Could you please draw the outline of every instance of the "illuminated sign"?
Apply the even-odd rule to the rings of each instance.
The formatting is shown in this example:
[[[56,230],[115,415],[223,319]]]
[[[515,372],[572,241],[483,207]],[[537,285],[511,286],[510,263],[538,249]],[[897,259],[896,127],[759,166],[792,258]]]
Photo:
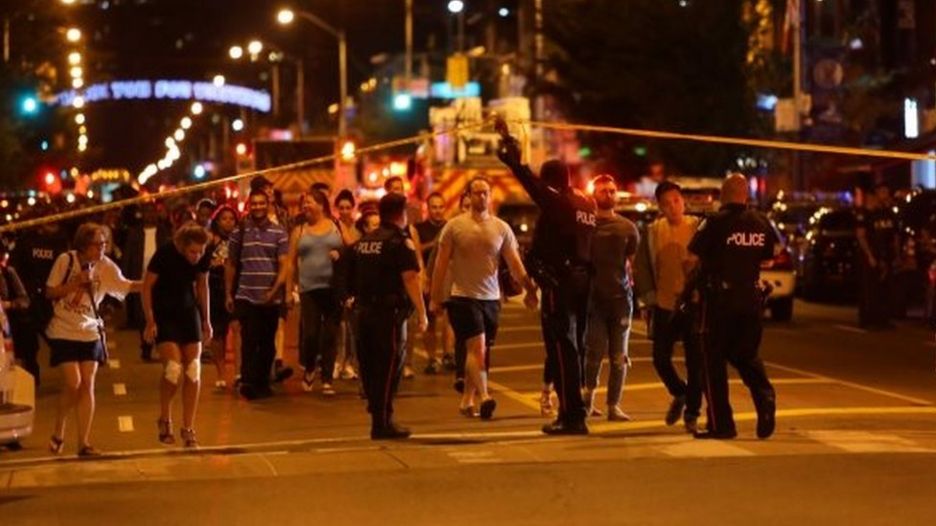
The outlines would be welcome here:
[[[438,82],[430,84],[430,98],[448,99],[452,99],[468,97],[479,97],[481,93],[480,84],[477,82],[469,82],[460,88],[454,88],[447,82]]]
[[[85,103],[113,100],[148,100],[152,99],[193,100],[212,103],[228,104],[253,109],[265,113],[271,110],[271,97],[268,92],[230,84],[218,86],[211,82],[194,82],[183,80],[120,80],[88,86],[82,92]],[[70,106],[79,92],[75,90],[67,90],[56,95],[53,105]]]

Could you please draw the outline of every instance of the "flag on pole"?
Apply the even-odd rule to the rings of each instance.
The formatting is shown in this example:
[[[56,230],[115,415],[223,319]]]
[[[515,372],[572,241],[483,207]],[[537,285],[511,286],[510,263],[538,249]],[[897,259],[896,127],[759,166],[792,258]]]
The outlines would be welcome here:
[[[790,44],[793,31],[798,31],[800,28],[800,0],[787,0],[784,21],[784,26],[781,49],[784,54],[790,53]]]

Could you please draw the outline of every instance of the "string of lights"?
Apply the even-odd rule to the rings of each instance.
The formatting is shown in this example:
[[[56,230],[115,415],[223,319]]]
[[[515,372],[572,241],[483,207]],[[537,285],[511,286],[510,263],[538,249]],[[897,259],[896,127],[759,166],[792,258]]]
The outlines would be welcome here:
[[[163,158],[156,162],[148,165],[141,171],[137,178],[137,182],[141,185],[146,184],[148,180],[160,172],[171,168],[176,161],[181,158],[181,151],[180,146],[185,141],[188,131],[193,126],[193,117],[197,117],[203,113],[204,109],[203,105],[199,102],[194,102],[191,106],[188,114],[181,118],[179,125],[164,141],[166,152]]]
[[[87,118],[83,111],[86,101],[84,96],[85,72],[83,65],[83,57],[80,47],[83,35],[81,30],[75,26],[66,30],[65,35],[66,41],[71,44],[67,57],[68,68],[72,88],[76,90],[76,95],[73,99],[71,105],[76,112],[74,116],[74,122],[78,132],[77,149],[79,153],[84,153],[89,148],[89,139],[87,127]]]

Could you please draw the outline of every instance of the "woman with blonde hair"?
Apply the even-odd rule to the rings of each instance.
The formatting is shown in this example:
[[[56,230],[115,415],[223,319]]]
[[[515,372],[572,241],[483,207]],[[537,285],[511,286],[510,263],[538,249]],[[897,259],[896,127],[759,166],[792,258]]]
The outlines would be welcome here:
[[[185,448],[198,446],[193,427],[200,388],[200,357],[203,340],[212,340],[212,328],[209,302],[208,281],[211,254],[205,255],[210,233],[203,227],[191,221],[179,227],[174,234],[173,240],[158,249],[148,265],[143,284],[143,306],[146,322],[144,337],[148,342],[154,342],[163,364],[163,373],[160,383],[160,416],[157,422],[159,441],[169,446],[176,443],[172,428],[171,405],[181,382],[182,386],[183,417],[180,433]]]

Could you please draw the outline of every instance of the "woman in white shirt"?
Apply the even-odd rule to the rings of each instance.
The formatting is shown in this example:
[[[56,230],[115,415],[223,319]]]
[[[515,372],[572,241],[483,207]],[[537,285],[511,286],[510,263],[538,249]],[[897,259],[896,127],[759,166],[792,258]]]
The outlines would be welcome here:
[[[95,406],[94,393],[94,381],[98,365],[106,361],[106,350],[102,340],[103,322],[97,315],[97,308],[107,294],[121,301],[128,293],[139,292],[142,282],[127,280],[114,262],[104,255],[108,241],[104,229],[97,223],[85,223],[78,228],[73,242],[74,250],[62,254],[56,259],[46,283],[46,295],[54,303],[53,316],[46,330],[51,350],[51,366],[62,366],[65,385],[61,393],[55,427],[49,446],[51,451],[57,454],[63,452],[65,423],[69,412],[77,406],[79,448],[78,455],[82,457],[101,455],[100,451],[90,445],[89,439]]]

